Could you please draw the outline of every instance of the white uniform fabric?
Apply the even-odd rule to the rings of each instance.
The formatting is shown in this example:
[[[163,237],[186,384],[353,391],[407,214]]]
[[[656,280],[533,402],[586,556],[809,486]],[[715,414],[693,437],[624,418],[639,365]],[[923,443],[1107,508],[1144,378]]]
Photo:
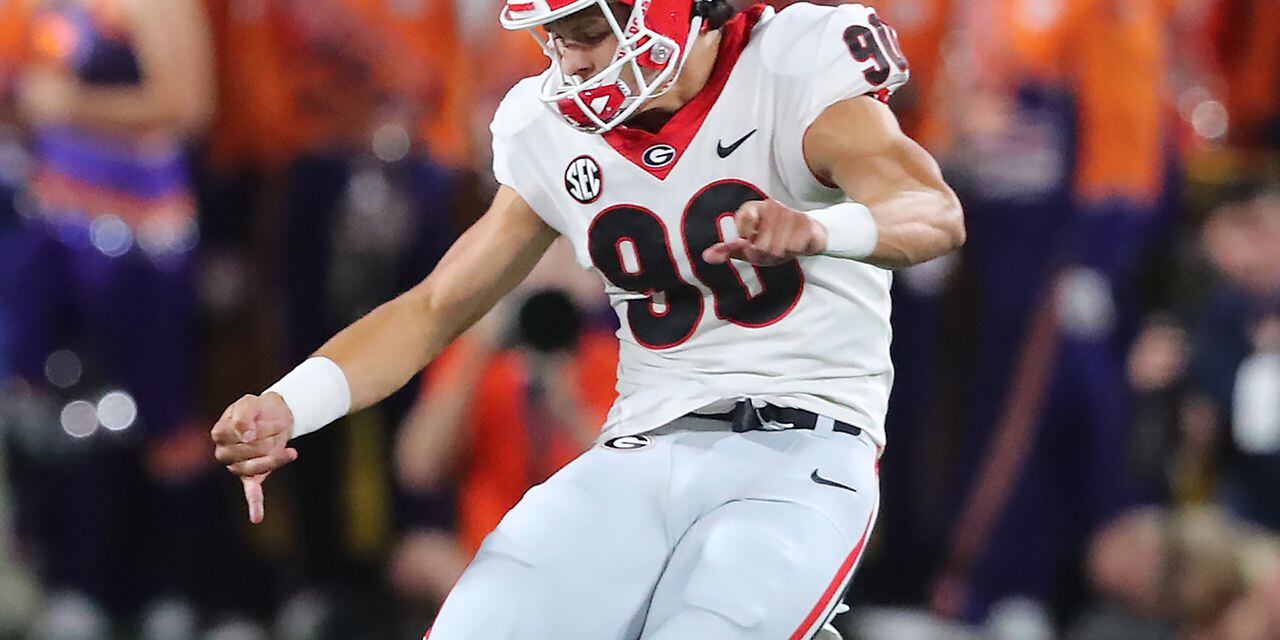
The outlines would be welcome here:
[[[720,239],[740,204],[768,196],[801,210],[829,206],[845,197],[812,177],[800,149],[806,128],[827,106],[849,97],[889,91],[907,79],[890,31],[861,5],[826,8],[800,4],[777,14],[757,7],[725,26],[715,68],[705,88],[655,135],[623,128],[601,137],[576,132],[544,110],[536,97],[537,79],[523,81],[507,96],[494,120],[496,178],[516,191],[552,226],[571,241],[580,263],[599,272],[622,322],[619,394],[599,444],[524,497],[488,538],[446,602],[429,637],[433,640],[809,640],[829,617],[858,563],[875,519],[879,495],[875,464],[884,441],[883,420],[891,382],[888,272],[851,260],[819,256],[768,269],[707,265],[700,252]],[[734,433],[726,422],[685,416],[692,411],[714,412],[742,397],[807,410],[863,428],[859,435],[836,432],[830,419],[818,420],[818,429]]]
[[[710,419],[684,418],[651,434],[610,440],[616,449],[601,443],[526,495],[485,541],[474,561],[450,594],[428,636],[429,640],[809,640],[832,613],[864,551],[878,507],[877,446],[868,435],[793,430],[734,433]]]
[[[822,7],[800,3],[777,14],[765,9],[752,31],[736,39],[727,27],[720,58],[741,55],[734,65],[717,64],[707,88],[656,134],[619,130],[601,137],[575,131],[548,112],[537,100],[538,78],[521,81],[504,99],[493,120],[495,177],[520,194],[548,224],[569,239],[581,264],[600,273],[622,322],[618,398],[604,426],[606,437],[644,433],[684,414],[747,398],[816,412],[867,430],[881,447],[885,444],[884,419],[891,386],[889,271],[851,260],[817,255],[774,268],[712,267],[701,260],[701,251],[729,232],[723,219],[748,200],[768,196],[799,210],[816,209],[846,200],[842,191],[821,184],[809,171],[801,147],[808,126],[831,104],[862,94],[885,96],[908,79],[892,31],[861,5]]]

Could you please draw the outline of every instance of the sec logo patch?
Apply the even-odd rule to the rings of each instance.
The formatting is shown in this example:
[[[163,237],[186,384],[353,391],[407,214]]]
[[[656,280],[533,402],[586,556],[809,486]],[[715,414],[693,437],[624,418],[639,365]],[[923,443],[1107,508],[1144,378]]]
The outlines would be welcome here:
[[[652,445],[653,441],[650,437],[641,435],[635,435],[633,436],[624,436],[611,439],[605,442],[603,446],[617,450],[628,451],[632,451],[646,448]]]
[[[589,204],[597,200],[602,192],[603,180],[601,169],[598,163],[590,156],[579,156],[571,161],[566,169],[564,180],[567,191],[574,199],[583,204]]]

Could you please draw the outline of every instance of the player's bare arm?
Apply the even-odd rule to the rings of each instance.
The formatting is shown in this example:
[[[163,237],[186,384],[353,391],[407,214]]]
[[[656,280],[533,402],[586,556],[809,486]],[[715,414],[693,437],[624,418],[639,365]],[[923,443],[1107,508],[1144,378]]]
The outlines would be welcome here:
[[[471,438],[465,427],[477,392],[494,355],[500,347],[507,313],[500,306],[481,319],[468,333],[459,338],[453,348],[460,350],[455,367],[436,374],[426,393],[410,412],[398,434],[395,450],[395,464],[398,479],[409,489],[427,491],[436,489],[449,478],[456,467],[470,452]]]
[[[450,342],[483,316],[496,302],[524,278],[557,236],[513,190],[502,186],[488,212],[456,242],[431,275],[414,288],[384,304],[333,337],[308,361],[327,361],[345,380],[341,382],[349,391],[349,412],[374,404],[394,392],[431,361]],[[229,407],[211,431],[217,459],[246,481],[246,494],[253,522],[262,521],[261,481],[267,474],[296,459],[297,453],[286,445],[291,437],[298,436],[297,417],[278,392],[245,396]]]
[[[422,283],[336,335],[316,353],[336,361],[347,375],[352,391],[352,412],[373,405],[401,387],[452,341],[484,316],[497,302],[525,278],[558,235],[512,190],[502,186],[488,212],[452,246],[435,270]]]
[[[934,259],[961,246],[966,239],[961,205],[954,192],[945,182],[937,162],[920,145],[903,133],[888,105],[867,95],[837,103],[826,109],[810,128],[804,139],[804,154],[815,176],[827,184],[838,186],[851,198],[869,208],[878,230],[878,242],[866,262],[889,268],[901,268]]]
[[[902,132],[890,108],[869,95],[844,100],[827,108],[809,129],[804,138],[804,155],[813,173],[823,183],[839,187],[849,197],[869,209],[877,237],[873,250],[860,260],[887,268],[900,268],[931,260],[962,245],[965,238],[962,210],[957,197],[944,180],[936,161],[921,147]],[[828,250],[829,231],[819,218],[794,210],[772,199],[745,204],[735,215],[739,238],[711,247],[704,255],[708,262],[721,263],[732,257],[758,265],[776,265],[798,257],[820,254]]]

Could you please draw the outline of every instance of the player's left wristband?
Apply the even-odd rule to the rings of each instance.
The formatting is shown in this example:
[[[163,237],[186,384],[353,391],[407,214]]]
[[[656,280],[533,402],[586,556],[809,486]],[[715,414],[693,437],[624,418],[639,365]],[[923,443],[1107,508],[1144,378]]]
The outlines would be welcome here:
[[[263,393],[274,392],[281,396],[293,415],[293,438],[311,433],[346,415],[351,408],[351,390],[346,376],[336,363],[326,357],[312,357],[305,361],[270,387]]]
[[[805,212],[809,216],[821,223],[827,229],[827,245],[821,255],[857,260],[865,258],[875,250],[878,242],[878,229],[869,209],[862,204],[851,202],[844,202],[824,208]]]

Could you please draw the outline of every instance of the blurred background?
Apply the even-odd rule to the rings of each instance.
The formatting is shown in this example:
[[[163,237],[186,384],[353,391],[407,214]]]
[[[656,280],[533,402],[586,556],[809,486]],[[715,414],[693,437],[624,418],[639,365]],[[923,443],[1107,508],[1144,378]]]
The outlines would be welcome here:
[[[416,639],[481,540],[522,493],[588,446],[613,396],[615,322],[596,281],[557,246],[525,285],[395,398],[298,442],[302,460],[270,478],[266,524],[249,527],[238,483],[214,463],[207,431],[223,407],[243,393],[262,390],[344,325],[423,277],[493,194],[486,125],[505,90],[548,64],[530,37],[497,29],[498,0],[0,0],[0,638],[181,640]],[[1280,640],[1280,12],[1276,0],[875,0],[912,60],[912,83],[891,102],[908,131],[936,155],[965,203],[970,240],[961,252],[899,273],[895,282],[895,389],[882,468],[883,506],[874,541],[839,623],[849,639]]]

